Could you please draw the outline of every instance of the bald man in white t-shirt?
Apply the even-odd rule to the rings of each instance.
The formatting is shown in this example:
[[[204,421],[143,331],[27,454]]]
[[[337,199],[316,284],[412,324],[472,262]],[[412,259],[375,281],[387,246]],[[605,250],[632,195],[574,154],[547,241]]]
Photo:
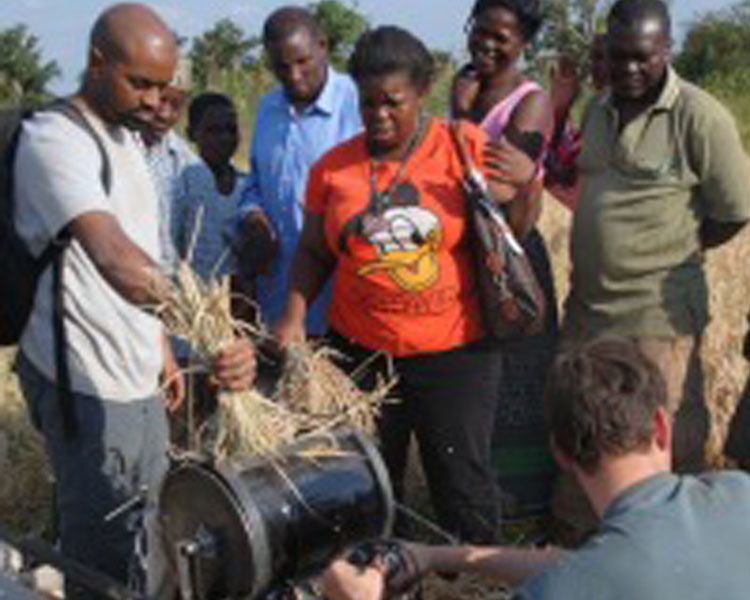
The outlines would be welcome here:
[[[47,268],[40,279],[32,312],[21,340],[17,368],[33,420],[43,434],[57,484],[62,553],[125,583],[132,572],[135,538],[131,525],[141,517],[136,508],[111,517],[114,510],[144,491],[151,507],[167,465],[167,427],[160,379],[172,381],[166,398],[173,406],[181,400],[182,389],[160,321],[146,309],[161,302],[167,283],[158,271],[158,198],[134,132],[150,120],[172,75],[178,56],[173,32],[151,9],[139,4],[117,4],[103,12],[92,29],[88,63],[81,90],[70,99],[101,139],[112,177],[107,191],[101,177],[103,159],[92,136],[59,112],[39,112],[24,123],[14,166],[16,227],[32,252],[39,255],[62,230],[73,238],[63,255],[62,280],[63,327],[67,341],[63,357],[69,370],[74,431],[66,431],[59,398],[52,317],[52,267]],[[249,342],[240,341],[215,359],[215,375],[224,387],[237,390],[249,386],[254,376],[254,353]],[[97,597],[92,592],[66,582],[66,599]],[[160,594],[154,582],[149,593]]]

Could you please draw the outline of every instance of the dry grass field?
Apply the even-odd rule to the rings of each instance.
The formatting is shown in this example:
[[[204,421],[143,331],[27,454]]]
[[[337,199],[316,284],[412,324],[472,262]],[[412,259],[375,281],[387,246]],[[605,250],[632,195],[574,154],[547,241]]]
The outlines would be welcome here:
[[[31,426],[27,414],[26,407],[19,390],[15,376],[11,372],[13,351],[3,349],[0,353],[0,525],[19,532],[41,532],[49,521],[50,487],[47,466],[40,437]]]

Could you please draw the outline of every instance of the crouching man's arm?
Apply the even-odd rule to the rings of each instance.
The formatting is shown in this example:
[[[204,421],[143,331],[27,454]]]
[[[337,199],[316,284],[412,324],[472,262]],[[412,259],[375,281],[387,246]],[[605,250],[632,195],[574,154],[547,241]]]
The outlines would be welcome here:
[[[386,591],[399,592],[415,584],[419,578],[430,572],[447,572],[470,573],[515,586],[539,574],[558,561],[564,554],[563,550],[552,547],[544,549],[526,548],[463,546],[430,546],[419,544],[404,543],[405,552],[409,557],[405,562],[408,572],[398,575],[386,586],[385,571],[382,565],[376,563],[363,569],[342,559],[333,562],[320,579],[320,585],[325,596],[331,600],[380,600]]]

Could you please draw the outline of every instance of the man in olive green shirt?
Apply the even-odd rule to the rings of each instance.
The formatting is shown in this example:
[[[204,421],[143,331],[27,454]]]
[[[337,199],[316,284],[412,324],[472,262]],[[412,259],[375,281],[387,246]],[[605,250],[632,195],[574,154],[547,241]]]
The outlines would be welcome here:
[[[611,80],[610,90],[592,100],[584,115],[582,149],[578,159],[579,193],[572,235],[573,285],[566,305],[565,330],[570,337],[586,337],[603,332],[636,336],[644,351],[660,366],[667,381],[671,410],[677,414],[674,462],[679,469],[698,470],[702,466],[703,446],[708,430],[708,415],[704,404],[699,354],[700,336],[708,321],[708,289],[703,264],[705,250],[729,240],[750,217],[750,167],[731,115],[714,97],[681,79],[669,65],[670,25],[668,12],[661,0],[622,0],[614,5],[608,19],[607,51]]]

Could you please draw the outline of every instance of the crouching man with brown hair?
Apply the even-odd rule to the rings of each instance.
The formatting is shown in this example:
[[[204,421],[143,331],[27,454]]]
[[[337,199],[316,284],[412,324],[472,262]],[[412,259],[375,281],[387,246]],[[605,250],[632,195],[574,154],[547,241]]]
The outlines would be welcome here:
[[[405,569],[387,584],[378,566],[359,569],[342,560],[333,564],[321,580],[327,597],[333,600],[377,600],[389,591],[400,591],[428,571],[471,572],[516,585],[515,600],[541,599],[682,600],[713,598],[740,600],[748,597],[750,570],[746,559],[750,550],[750,477],[740,472],[717,472],[700,475],[676,475],[671,472],[672,421],[667,410],[665,385],[657,369],[629,339],[599,338],[562,350],[553,367],[546,392],[546,408],[554,452],[560,465],[575,476],[601,520],[599,532],[577,550],[568,552],[553,548],[544,550],[497,547],[403,545]]]

